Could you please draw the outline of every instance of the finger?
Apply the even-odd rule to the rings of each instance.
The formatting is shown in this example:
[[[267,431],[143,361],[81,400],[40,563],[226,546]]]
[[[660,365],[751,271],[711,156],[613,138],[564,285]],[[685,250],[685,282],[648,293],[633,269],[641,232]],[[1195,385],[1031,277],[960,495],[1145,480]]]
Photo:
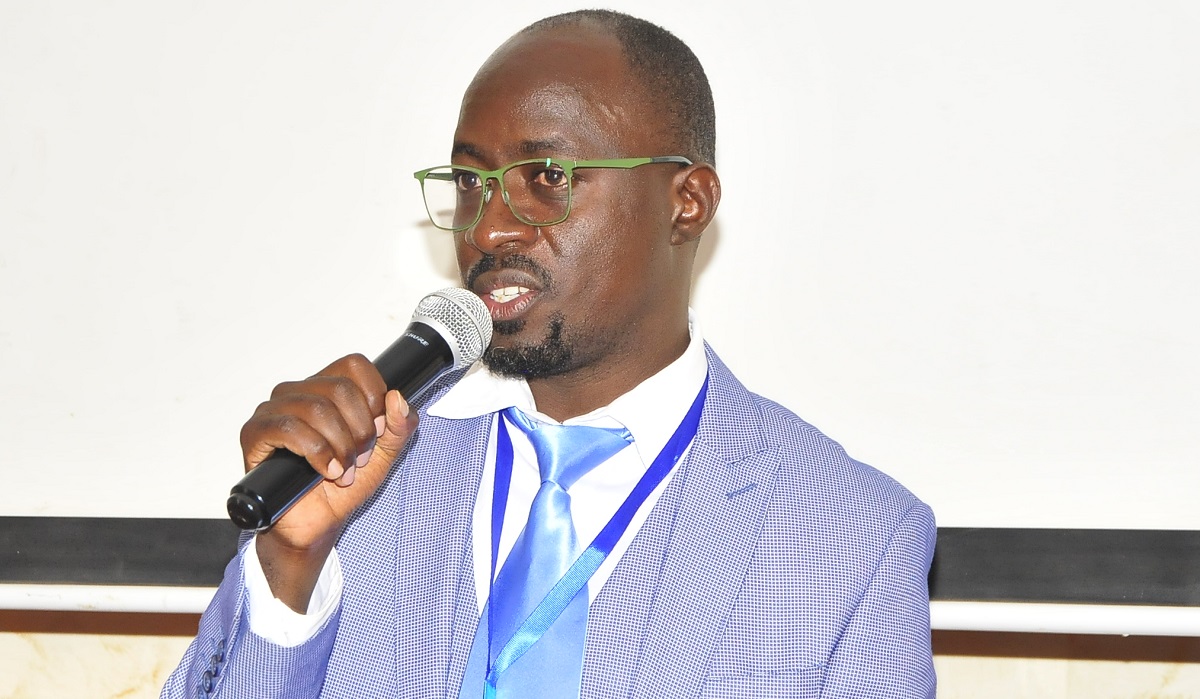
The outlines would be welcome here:
[[[375,367],[363,355],[350,355],[334,362],[312,377],[302,381],[281,383],[273,389],[271,399],[259,406],[251,420],[243,427],[241,439],[247,468],[255,466],[277,448],[284,448],[304,456],[317,471],[327,478],[351,480],[345,475],[348,468],[366,465],[375,441],[387,423],[384,417],[386,385]]]
[[[299,446],[307,450],[295,452],[307,458],[321,472],[319,465],[329,465],[330,478],[340,477],[345,469],[356,464],[362,449],[369,450],[374,438],[374,422],[366,413],[361,397],[355,407],[352,399],[341,397],[342,405],[335,399],[321,393],[291,395],[271,400],[270,410],[275,412],[275,419],[280,426],[300,434],[301,426],[318,434],[320,439]],[[307,431],[302,431],[304,435],[312,437]],[[349,400],[351,407],[343,407]]]
[[[339,447],[331,443],[325,434],[315,428],[305,419],[295,413],[275,413],[271,411],[271,402],[263,404],[253,417],[243,426],[241,434],[246,470],[254,468],[277,449],[285,449],[304,457],[316,471],[326,478],[339,478],[344,472],[344,464],[338,459]]]
[[[346,377],[332,377],[316,376],[304,382],[304,388],[320,399],[310,398],[312,408],[315,412],[313,426],[325,433],[332,443],[344,445],[347,450],[338,456],[346,467],[358,463],[362,455],[370,453],[377,436],[376,413],[371,410],[371,401],[358,384]],[[349,443],[342,441],[347,434],[349,438]],[[382,408],[382,392],[378,401]]]
[[[337,404],[344,420],[351,430],[355,444],[355,459],[349,459],[360,466],[365,464],[373,447],[375,439],[382,433],[385,395],[387,387],[376,367],[361,354],[353,354],[338,360],[305,383],[305,388],[326,396]]]
[[[385,399],[385,426],[383,432],[376,442],[375,449],[371,459],[371,467],[380,466],[386,468],[393,463],[408,441],[418,424],[418,415],[410,407],[398,391],[392,390],[387,393]]]
[[[320,373],[325,374],[343,376],[353,382],[358,388],[367,401],[370,414],[374,417],[383,414],[385,409],[385,394],[388,389],[384,380],[375,366],[367,358],[360,354],[355,354],[342,358]]]

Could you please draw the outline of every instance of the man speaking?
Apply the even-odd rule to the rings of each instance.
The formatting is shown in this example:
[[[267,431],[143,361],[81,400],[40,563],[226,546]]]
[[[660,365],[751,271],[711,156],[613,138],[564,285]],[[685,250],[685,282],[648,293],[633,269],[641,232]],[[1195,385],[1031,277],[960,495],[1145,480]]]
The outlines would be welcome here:
[[[280,384],[242,429],[242,445],[248,470],[281,448],[303,456],[322,479],[272,526],[246,539],[200,624],[198,635],[162,691],[164,697],[933,697],[934,689],[926,579],[936,534],[931,510],[895,481],[848,456],[841,447],[782,407],[747,391],[704,342],[688,298],[697,245],[720,203],[712,97],[704,71],[691,51],[671,33],[641,20],[609,11],[582,11],[541,20],[513,36],[484,63],[465,92],[448,163],[416,172],[432,222],[453,236],[464,287],[483,300],[495,330],[481,363],[438,380],[411,405],[359,354],[338,360],[307,380]]]

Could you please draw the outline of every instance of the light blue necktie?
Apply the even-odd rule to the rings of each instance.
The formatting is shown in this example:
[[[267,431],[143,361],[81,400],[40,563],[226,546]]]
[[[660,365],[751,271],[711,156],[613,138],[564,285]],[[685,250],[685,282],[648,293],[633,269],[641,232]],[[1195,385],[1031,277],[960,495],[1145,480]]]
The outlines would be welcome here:
[[[529,518],[495,580],[490,601],[492,630],[489,666],[494,664],[504,647],[554,585],[561,579],[582,550],[571,518],[569,488],[585,474],[627,446],[632,440],[628,430],[536,423],[513,407],[503,414],[527,435],[537,454],[541,483],[530,509]],[[497,678],[497,699],[524,697],[576,699],[579,691],[589,596],[585,585],[541,637]],[[485,608],[471,653],[460,697],[482,697],[483,657],[487,654],[489,609]]]

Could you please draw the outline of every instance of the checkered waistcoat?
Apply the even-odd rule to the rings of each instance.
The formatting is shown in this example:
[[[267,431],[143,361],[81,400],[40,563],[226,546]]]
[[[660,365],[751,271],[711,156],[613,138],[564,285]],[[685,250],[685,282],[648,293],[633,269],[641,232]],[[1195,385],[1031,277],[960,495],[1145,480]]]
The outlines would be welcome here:
[[[849,457],[840,446],[787,410],[746,390],[708,347],[710,387],[695,441],[589,610],[581,695],[587,697],[934,697],[926,578],[936,531],[930,509],[891,478]],[[275,697],[456,697],[478,619],[471,544],[473,505],[484,463],[490,419],[448,420],[422,414],[419,430],[379,491],[348,525],[337,545],[345,579],[340,609],[312,639],[294,649],[275,646],[249,631],[240,554],[232,561],[188,651],[163,690],[163,697],[215,696],[240,699]]]

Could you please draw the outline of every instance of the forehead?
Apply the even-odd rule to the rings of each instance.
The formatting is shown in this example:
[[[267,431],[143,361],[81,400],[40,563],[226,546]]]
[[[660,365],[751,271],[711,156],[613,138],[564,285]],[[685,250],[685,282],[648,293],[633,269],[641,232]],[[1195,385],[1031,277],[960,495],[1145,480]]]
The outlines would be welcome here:
[[[640,88],[635,85],[617,40],[609,34],[585,27],[570,27],[516,35],[497,50],[481,68],[464,95],[455,137],[455,151],[477,155],[483,159],[515,159],[554,152],[560,155],[579,158],[618,157],[631,154],[642,155],[661,129]]]

